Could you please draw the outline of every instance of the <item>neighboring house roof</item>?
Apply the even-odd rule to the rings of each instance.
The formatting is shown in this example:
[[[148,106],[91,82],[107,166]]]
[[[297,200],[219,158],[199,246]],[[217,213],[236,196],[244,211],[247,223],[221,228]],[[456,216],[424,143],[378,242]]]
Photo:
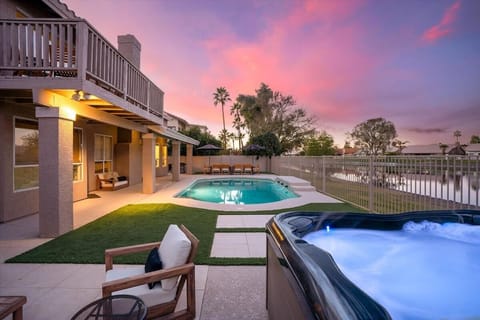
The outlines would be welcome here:
[[[464,149],[461,145],[456,145],[450,150],[449,150],[447,154],[450,155],[465,155],[466,153]]]
[[[174,121],[176,120],[178,122],[179,126],[183,126],[183,128],[182,127],[181,127],[177,129],[182,129],[184,128],[187,129],[193,127],[197,127],[201,129],[199,130],[207,131],[208,129],[208,127],[204,125],[193,124],[187,123],[189,122],[171,113],[164,111],[164,116],[167,120],[168,121]]]
[[[466,147],[465,146],[465,150],[467,153],[472,152],[480,152],[480,143],[476,143],[478,144],[471,144]]]
[[[441,148],[440,148],[439,144],[431,144],[429,145],[410,145],[404,148],[401,153],[404,154],[409,154],[420,155],[424,154],[426,155],[437,154],[441,154],[443,153]],[[455,146],[451,145],[447,146],[446,151],[450,150],[450,149]]]

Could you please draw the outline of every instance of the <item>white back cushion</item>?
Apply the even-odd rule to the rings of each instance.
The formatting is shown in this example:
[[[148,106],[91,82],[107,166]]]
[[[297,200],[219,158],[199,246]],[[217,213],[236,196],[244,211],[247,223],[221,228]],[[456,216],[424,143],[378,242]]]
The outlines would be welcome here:
[[[186,263],[191,249],[191,242],[183,232],[177,225],[170,225],[163,239],[159,248],[159,252],[160,258],[163,264],[163,269],[175,267]],[[178,277],[168,278],[170,279],[161,280],[163,289],[169,290],[176,286]]]

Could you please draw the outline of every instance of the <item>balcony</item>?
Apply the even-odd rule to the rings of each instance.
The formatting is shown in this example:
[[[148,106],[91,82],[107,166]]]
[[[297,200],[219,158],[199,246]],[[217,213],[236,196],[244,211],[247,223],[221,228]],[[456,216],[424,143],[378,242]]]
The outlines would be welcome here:
[[[126,58],[85,20],[45,19],[16,19],[12,20],[0,19],[0,89],[29,89],[33,88],[59,90],[66,89],[69,95],[74,90],[82,90],[111,102],[94,106],[100,110],[144,124],[160,124],[163,116],[163,92]]]

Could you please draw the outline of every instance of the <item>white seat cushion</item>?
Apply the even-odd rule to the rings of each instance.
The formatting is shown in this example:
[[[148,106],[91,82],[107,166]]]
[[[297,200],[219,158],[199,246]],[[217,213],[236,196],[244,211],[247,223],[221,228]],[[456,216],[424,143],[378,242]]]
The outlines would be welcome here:
[[[104,181],[101,181],[102,188],[103,187],[113,187],[113,183]],[[115,187],[116,187],[128,184],[128,181],[124,180],[125,181],[116,181],[115,183]]]
[[[162,303],[171,301],[175,298],[176,290],[176,286],[168,290],[164,288],[157,285],[153,289],[149,289],[147,284],[143,285],[121,290],[115,292],[112,294],[128,294],[140,297],[145,303],[148,307]],[[135,266],[122,268],[118,268],[112,269],[106,272],[106,281],[110,281],[129,277],[144,274],[144,265],[140,266]]]
[[[167,230],[159,248],[159,253],[164,269],[175,267],[186,263],[191,249],[191,242],[182,230],[176,225],[171,224]],[[174,277],[168,279],[162,280],[162,288],[169,290],[176,287],[178,277]]]

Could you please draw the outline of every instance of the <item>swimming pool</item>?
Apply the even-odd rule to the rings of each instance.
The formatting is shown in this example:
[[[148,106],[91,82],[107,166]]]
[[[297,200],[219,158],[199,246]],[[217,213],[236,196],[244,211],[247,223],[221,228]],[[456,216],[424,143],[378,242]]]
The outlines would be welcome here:
[[[269,179],[241,178],[216,178],[214,179],[200,179],[175,196],[181,198],[189,198],[201,201],[214,203],[250,205],[251,204],[261,204],[275,202],[282,200],[299,197],[295,193],[289,190],[287,186],[281,184]]]

